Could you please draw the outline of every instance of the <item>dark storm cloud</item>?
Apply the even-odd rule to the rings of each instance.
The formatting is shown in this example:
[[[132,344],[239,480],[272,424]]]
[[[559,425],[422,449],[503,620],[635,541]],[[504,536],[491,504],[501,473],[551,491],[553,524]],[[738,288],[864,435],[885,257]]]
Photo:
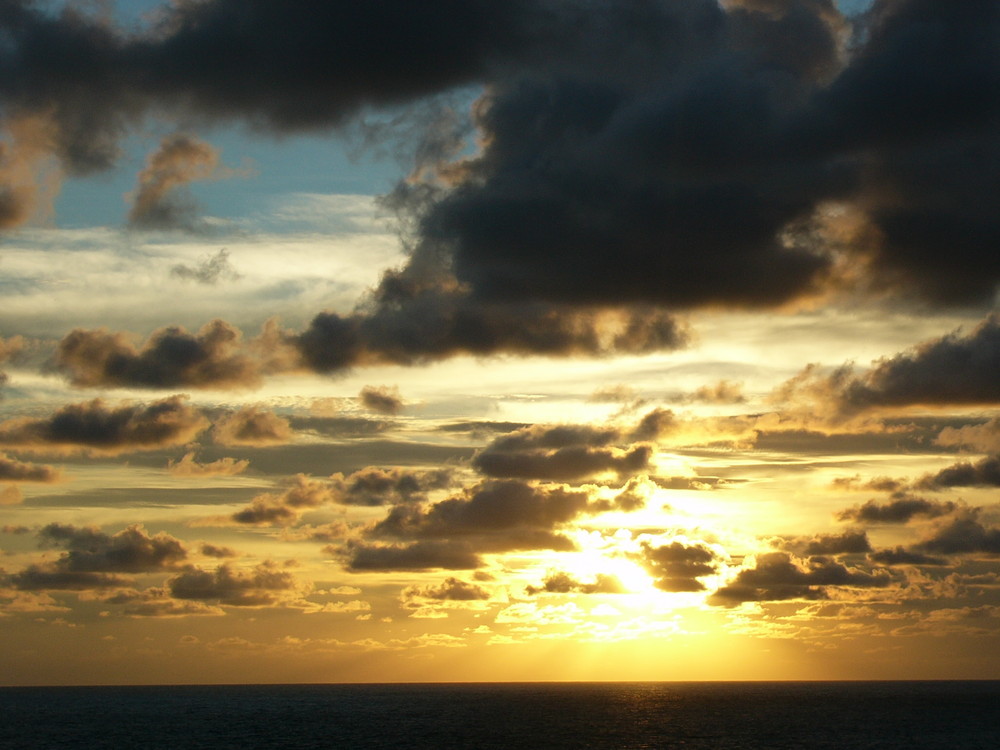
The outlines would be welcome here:
[[[397,388],[390,388],[386,386],[364,386],[359,394],[359,401],[364,408],[377,413],[387,415],[396,415],[403,407],[404,403]]]
[[[701,591],[706,588],[698,578],[716,573],[720,562],[716,553],[705,545],[699,544],[690,545],[675,541],[667,545],[653,546],[647,542],[643,542],[641,553],[636,557],[654,579],[656,587],[668,592],[688,592]]]
[[[606,574],[597,574],[592,583],[583,582],[562,571],[551,572],[546,576],[541,586],[527,586],[525,590],[530,595],[545,593],[556,593],[565,594],[570,593],[593,594],[617,594],[626,593],[627,591],[620,581],[614,576]]]
[[[211,602],[229,606],[257,607],[274,604],[300,588],[299,584],[291,573],[278,567],[272,563],[265,562],[249,570],[240,570],[223,563],[212,572],[191,566],[166,582],[171,596],[177,599]]]
[[[905,524],[915,517],[934,518],[949,514],[959,507],[955,502],[939,502],[904,494],[883,504],[871,499],[862,505],[840,511],[835,515],[839,521],[853,521],[861,523],[886,524]]]
[[[183,397],[175,396],[148,404],[126,404],[115,407],[108,406],[100,399],[64,406],[47,418],[13,418],[0,423],[0,445],[23,450],[60,453],[83,452],[110,455],[171,447],[189,442],[208,426],[208,421],[200,412],[188,405]]]
[[[884,588],[892,581],[888,573],[876,570],[870,573],[826,558],[813,558],[804,565],[797,564],[788,553],[777,552],[757,556],[755,567],[743,569],[732,582],[713,593],[709,599],[710,603],[723,606],[734,606],[742,602],[753,601],[780,601],[792,599],[824,599],[828,597],[827,587],[870,588]]]
[[[554,354],[662,349],[681,344],[675,321],[655,310],[631,318],[609,340],[586,311],[644,303],[674,309],[710,306],[771,307],[813,294],[860,265],[878,277],[870,288],[894,287],[940,303],[989,301],[1000,275],[995,179],[1000,73],[995,62],[1000,16],[994,0],[878,0],[854,36],[831,0],[651,0],[647,2],[480,0],[290,3],[273,0],[209,0],[165,7],[158,28],[131,36],[70,10],[54,17],[26,0],[4,0],[0,14],[5,43],[0,62],[0,101],[8,112],[50,120],[52,149],[68,172],[85,173],[113,164],[122,135],[148,112],[175,112],[189,120],[231,120],[274,132],[331,128],[374,106],[410,103],[472,83],[488,87],[476,110],[482,153],[437,167],[443,186],[419,155],[427,185],[410,184],[410,192],[425,194],[408,268],[386,275],[370,310],[342,317],[324,312],[298,342],[310,366],[325,371],[373,361],[402,363],[502,351]],[[875,240],[859,243],[831,240],[845,205]],[[428,267],[450,281],[428,286]]]
[[[61,478],[61,474],[58,470],[51,466],[23,462],[0,454],[0,481],[31,482],[51,483],[57,481]]]
[[[346,505],[360,505],[373,506],[414,502],[425,500],[428,491],[450,487],[453,479],[451,470],[445,469],[423,470],[409,470],[393,468],[368,467],[345,476],[339,473],[331,476],[331,483],[334,493],[334,502]]]
[[[55,358],[55,366],[69,377],[72,384],[83,387],[173,388],[251,388],[260,385],[261,364],[245,352],[240,330],[221,320],[213,320],[194,335],[179,327],[166,327],[155,332],[138,348],[126,334],[99,330],[74,330],[60,341]]]

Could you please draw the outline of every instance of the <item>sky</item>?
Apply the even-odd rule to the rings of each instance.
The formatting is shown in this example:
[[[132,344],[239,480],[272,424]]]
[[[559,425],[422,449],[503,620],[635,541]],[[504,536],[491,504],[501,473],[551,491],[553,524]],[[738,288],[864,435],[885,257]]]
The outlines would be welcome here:
[[[995,678],[1000,672],[1000,360],[998,170],[1000,166],[1000,7],[992,0],[635,0],[389,0],[289,3],[276,0],[0,1],[0,684],[86,684],[594,680],[766,680]]]

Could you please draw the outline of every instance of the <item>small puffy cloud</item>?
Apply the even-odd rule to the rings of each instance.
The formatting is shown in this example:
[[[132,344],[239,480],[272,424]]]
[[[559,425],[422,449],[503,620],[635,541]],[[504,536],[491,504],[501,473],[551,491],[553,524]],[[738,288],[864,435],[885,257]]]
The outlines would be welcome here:
[[[428,604],[481,602],[489,600],[491,596],[490,592],[481,586],[453,577],[449,577],[438,584],[416,585],[407,587],[402,590],[400,597],[404,607],[411,609],[421,608]]]
[[[220,167],[218,151],[209,144],[190,135],[179,133],[165,137],[157,150],[148,157],[146,166],[139,172],[136,189],[128,197],[132,204],[128,217],[130,227],[142,229],[181,229],[192,230],[196,228],[196,206],[193,200],[182,192],[185,186],[195,181],[233,177],[237,172]]]
[[[437,569],[458,570],[479,568],[483,563],[481,557],[469,542],[448,540],[423,540],[405,544],[374,544],[352,540],[347,546],[346,552],[347,556],[346,568],[352,572],[393,571],[425,571]]]
[[[679,426],[676,416],[671,410],[656,408],[644,415],[629,436],[634,440],[645,441],[655,441],[677,430]]]
[[[535,479],[553,481],[572,481],[583,480],[607,474],[630,476],[647,471],[652,457],[652,447],[646,444],[632,445],[623,448],[612,445],[623,438],[616,428],[581,425],[535,426],[519,429],[495,439],[473,457],[472,465],[477,471],[489,477],[519,479]]]
[[[173,396],[148,404],[125,403],[116,407],[109,406],[101,399],[65,406],[46,418],[21,417],[0,422],[0,446],[30,451],[54,453],[86,453],[112,455],[138,451],[155,450],[184,444],[192,440],[209,425],[208,420],[197,410],[190,406],[182,396]]]
[[[10,576],[11,583],[18,589],[29,591],[59,590],[74,591],[86,591],[105,588],[118,588],[131,584],[131,578],[115,574],[96,572],[67,570],[44,565],[30,565],[23,570]]]
[[[891,577],[884,571],[868,572],[858,568],[852,568],[830,559],[819,557],[801,563],[786,552],[775,552],[757,556],[754,567],[742,569],[733,581],[715,591],[709,598],[710,603],[723,606],[734,606],[742,602],[765,601],[779,601],[795,599],[824,599],[828,597],[827,588],[883,588],[891,584]]]
[[[872,562],[882,565],[890,565],[947,566],[949,562],[943,558],[930,556],[920,552],[905,549],[900,545],[895,547],[871,552],[868,557]]]
[[[476,454],[471,463],[478,472],[490,477],[533,479],[553,481],[577,481],[611,473],[621,476],[629,476],[649,470],[653,450],[651,446],[643,444],[626,450],[615,448],[598,448],[583,446],[571,446],[549,451],[500,452],[488,447]]]
[[[882,504],[872,499],[861,505],[840,511],[835,515],[839,521],[852,521],[860,523],[883,524],[904,524],[916,517],[933,518],[949,514],[959,507],[956,503],[935,501],[905,494]]]
[[[31,482],[50,483],[59,481],[61,474],[55,467],[24,462],[0,454],[0,481],[21,482]]]
[[[690,394],[685,400],[713,404],[737,404],[746,402],[746,398],[743,392],[743,384],[724,379],[714,384],[700,387]]]
[[[142,618],[146,617],[157,618],[172,618],[194,616],[217,616],[225,614],[224,610],[201,601],[186,601],[171,598],[167,589],[163,587],[156,587],[140,591],[133,589],[121,590],[100,598],[101,603],[120,606],[122,614],[128,617]]]
[[[551,593],[566,594],[570,593],[593,594],[617,594],[626,593],[626,589],[616,576],[598,573],[592,582],[584,582],[563,571],[554,571],[545,576],[541,586],[527,586],[525,590],[530,595],[545,593]]]
[[[363,408],[383,415],[397,415],[404,406],[404,402],[399,393],[398,388],[385,386],[366,386],[361,389],[358,398]]]
[[[657,588],[670,592],[693,592],[705,590],[705,585],[698,579],[718,572],[720,560],[716,552],[705,544],[688,544],[678,541],[666,545],[654,546],[648,542],[643,542],[637,559],[653,578]]]
[[[334,500],[340,504],[372,506],[413,502],[424,500],[428,491],[450,487],[453,480],[452,472],[448,469],[412,470],[393,468],[367,467],[345,476],[339,472],[331,477],[331,484],[335,491]]]
[[[838,534],[819,534],[812,537],[781,538],[780,546],[785,549],[805,555],[827,555],[860,554],[872,551],[866,531],[848,530]]]
[[[154,332],[138,347],[127,334],[100,330],[75,329],[60,341],[55,357],[55,366],[66,374],[73,385],[82,387],[171,388],[255,388],[261,384],[262,361],[249,354],[239,330],[224,320],[215,319],[193,334],[178,326],[170,326]]]
[[[238,460],[227,456],[208,463],[198,463],[195,452],[188,452],[179,460],[168,460],[167,469],[171,475],[183,477],[230,476],[242,474],[249,467],[249,460]]]
[[[1000,453],[1000,417],[995,417],[987,421],[977,424],[971,424],[960,427],[946,427],[941,431],[936,440],[939,445],[950,447],[962,447],[984,452]]]
[[[203,542],[199,548],[201,554],[208,557],[219,558],[230,558],[239,556],[238,552],[228,547],[217,545],[207,542]]]
[[[95,528],[51,523],[38,530],[40,545],[64,550],[55,561],[31,565],[10,577],[15,588],[26,590],[70,590],[81,591],[128,586],[134,574],[174,570],[187,559],[187,549],[180,540],[163,533],[149,535],[140,524],[136,524],[110,535]]]
[[[140,524],[134,524],[112,535],[108,535],[95,528],[52,523],[43,527],[38,533],[39,542],[44,546],[62,548],[66,550],[54,563],[54,569],[74,572],[139,573],[172,569],[187,558],[187,549],[181,541],[164,533],[150,536]]]
[[[311,479],[299,473],[294,479],[290,486],[280,493],[264,493],[254,497],[249,505],[231,516],[232,521],[239,524],[258,525],[288,525],[297,521],[302,512],[333,501],[334,497],[333,490],[329,482]]]
[[[291,441],[293,432],[288,420],[273,413],[255,406],[247,406],[234,413],[223,417],[216,421],[212,433],[214,440],[222,445],[233,446],[263,446],[283,444]]]
[[[171,276],[183,280],[196,282],[205,285],[215,285],[221,280],[237,280],[243,277],[233,268],[229,260],[229,252],[224,247],[216,253],[203,259],[194,267],[183,264],[174,265],[171,269]]]
[[[256,607],[276,604],[302,592],[303,587],[292,574],[268,561],[248,570],[235,569],[227,564],[220,565],[213,572],[192,566],[168,580],[166,586],[174,599],[192,600],[229,606]]]
[[[607,503],[592,502],[588,492],[568,489],[562,486],[536,486],[523,482],[509,480],[485,482],[466,489],[460,494],[427,506],[395,505],[386,517],[368,530],[368,537],[401,540],[470,540],[480,552],[495,552],[522,549],[543,549],[566,550],[575,549],[575,544],[557,531],[564,525],[583,515],[599,513],[609,509]]]

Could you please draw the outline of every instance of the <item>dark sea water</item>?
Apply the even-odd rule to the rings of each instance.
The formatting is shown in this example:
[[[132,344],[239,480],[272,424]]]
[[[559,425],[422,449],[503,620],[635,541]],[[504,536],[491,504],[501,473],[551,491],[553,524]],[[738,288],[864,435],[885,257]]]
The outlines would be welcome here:
[[[982,682],[672,683],[581,683],[84,687],[0,688],[0,748],[214,748],[505,748],[682,748],[686,750],[708,748],[944,748],[964,750],[1000,748],[1000,681]]]

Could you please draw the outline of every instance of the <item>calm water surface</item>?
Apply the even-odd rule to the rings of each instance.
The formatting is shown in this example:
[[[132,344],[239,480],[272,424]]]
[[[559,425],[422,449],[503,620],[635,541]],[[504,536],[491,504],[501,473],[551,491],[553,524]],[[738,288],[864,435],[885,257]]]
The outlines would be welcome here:
[[[0,747],[7,748],[255,748],[682,748],[688,750],[707,748],[907,748],[990,749],[1000,748],[1000,682],[746,683],[609,683],[214,686],[0,688]]]

